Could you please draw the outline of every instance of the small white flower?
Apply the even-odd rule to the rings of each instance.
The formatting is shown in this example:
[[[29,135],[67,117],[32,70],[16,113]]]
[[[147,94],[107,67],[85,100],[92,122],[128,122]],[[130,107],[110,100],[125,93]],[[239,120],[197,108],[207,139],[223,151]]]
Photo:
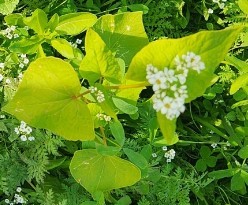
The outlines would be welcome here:
[[[17,126],[14,130],[17,135],[21,134],[20,133],[19,128]]]
[[[22,63],[20,63],[19,66],[20,68],[24,68],[25,65]]]
[[[98,102],[101,103],[104,101],[105,101],[105,97],[102,91],[98,90],[96,96]]]
[[[14,38],[18,38],[20,36],[18,34],[14,34],[13,36]]]
[[[9,199],[5,199],[5,203],[9,204],[10,203]]]
[[[212,143],[211,146],[214,150],[217,146],[217,143]]]
[[[0,115],[1,120],[2,119],[5,118],[5,115]]]
[[[11,29],[10,28],[6,28],[5,30],[6,34],[7,34],[11,33]]]
[[[163,151],[167,151],[167,146],[163,146],[162,149]]]
[[[17,187],[16,191],[20,193],[22,191],[21,187]]]
[[[111,121],[111,117],[106,115],[104,115],[104,118],[106,122],[110,122]]]
[[[4,78],[4,77],[1,73],[0,76],[0,83]]]
[[[219,6],[220,9],[224,9],[225,5],[225,3],[220,3]]]
[[[11,82],[11,81],[8,77],[5,81],[6,84],[10,84]]]
[[[29,59],[27,58],[26,57],[23,61],[24,64],[28,64],[29,63]]]
[[[80,39],[76,39],[76,44],[81,44],[82,42],[82,40]]]
[[[226,147],[227,145],[228,147],[232,145],[228,142],[230,141],[227,141],[226,143]]]
[[[21,135],[20,137],[21,141],[27,141],[27,139],[26,135]]]
[[[13,37],[13,35],[9,33],[8,33],[6,37],[9,39],[12,39]]]
[[[90,91],[90,93],[95,93],[97,90],[97,88],[93,86],[91,86],[88,88]]]
[[[208,11],[209,14],[213,14],[213,9],[209,8]]]
[[[157,154],[156,153],[152,153],[152,157],[155,158],[157,157]]]
[[[32,132],[32,128],[28,126],[27,126],[25,130],[26,133],[29,134]]]
[[[15,31],[16,30],[16,26],[11,26],[10,29],[11,31]]]
[[[20,57],[24,59],[25,57],[26,59],[26,54],[21,54]]]
[[[31,136],[29,137],[28,138],[29,141],[34,141],[36,139],[32,136]]]
[[[213,0],[214,3],[219,3],[219,0]]]
[[[165,161],[168,163],[172,162],[171,161],[171,159],[169,158]]]
[[[18,78],[20,80],[22,80],[23,76],[23,73],[19,73]]]
[[[3,69],[5,65],[4,63],[0,63],[0,68],[2,68]]]

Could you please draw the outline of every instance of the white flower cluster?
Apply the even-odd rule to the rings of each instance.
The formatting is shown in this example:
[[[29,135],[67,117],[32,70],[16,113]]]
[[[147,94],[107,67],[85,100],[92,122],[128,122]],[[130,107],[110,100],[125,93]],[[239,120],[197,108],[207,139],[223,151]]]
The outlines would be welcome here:
[[[185,70],[192,69],[198,72],[199,74],[204,68],[205,70],[205,66],[204,62],[201,61],[201,57],[192,52],[187,52],[184,56],[183,54],[180,60],[179,56],[176,56],[175,61],[175,62],[177,69],[181,69]]]
[[[10,205],[19,204],[26,204],[27,200],[23,198],[20,194],[15,194],[14,197],[14,199],[12,203],[9,199],[5,199],[5,203]],[[21,187],[17,187],[16,192],[20,193],[22,191]]]
[[[187,87],[185,84],[189,69],[193,69],[199,73],[205,68],[205,64],[201,61],[201,57],[197,55],[192,52],[188,52],[180,58],[177,56],[175,59],[175,63],[176,69],[170,69],[166,67],[162,70],[159,70],[151,64],[147,65],[146,71],[147,73],[146,77],[148,81],[152,86],[154,92],[153,101],[153,107],[157,112],[161,112],[164,115],[169,119],[172,120],[176,118],[185,110],[185,105],[184,107],[185,100],[188,96],[187,91]]]
[[[226,0],[213,0],[213,3],[217,3],[220,9],[224,9],[225,5],[225,3],[228,1]]]
[[[19,57],[19,62],[20,62],[19,66],[20,68],[24,68],[26,64],[27,65],[29,63],[29,59],[27,58],[26,54],[20,54]]]
[[[166,151],[164,155],[164,156],[166,159],[166,160],[168,163],[172,161],[171,160],[175,158],[175,155],[176,153],[174,149],[171,149],[167,151],[167,147],[165,146],[162,147],[163,151]]]
[[[97,89],[96,87],[91,86],[89,87],[90,93],[94,94],[98,102],[101,103],[104,101],[105,101],[105,97],[102,91]]]
[[[9,27],[8,27],[4,30],[2,32],[3,35],[9,39],[16,38],[20,37],[19,36],[16,32],[15,34],[16,26],[11,26]]]
[[[72,47],[77,48],[78,46],[78,45],[82,44],[82,40],[80,39],[76,39],[75,43],[71,42],[68,43],[70,43]]]
[[[14,130],[17,135],[21,135],[20,136],[21,141],[25,141],[29,140],[30,141],[34,141],[35,139],[34,137],[30,135],[32,132],[32,128],[28,126],[27,125],[24,121],[21,121],[21,122],[20,126],[16,127]]]
[[[106,122],[110,122],[111,121],[111,117],[107,115],[100,113],[99,113],[95,116],[100,120],[105,120]]]
[[[211,146],[214,150],[215,149],[218,147],[218,144],[216,143],[212,143]]]

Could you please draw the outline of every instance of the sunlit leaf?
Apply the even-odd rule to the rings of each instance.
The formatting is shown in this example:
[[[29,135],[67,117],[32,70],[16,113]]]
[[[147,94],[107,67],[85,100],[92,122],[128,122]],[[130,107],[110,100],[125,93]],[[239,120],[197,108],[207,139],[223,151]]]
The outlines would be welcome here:
[[[127,13],[122,13],[114,15],[105,15],[100,18],[92,28],[98,33],[110,50],[114,53],[116,53],[116,57],[122,58],[128,64],[129,64],[134,55],[149,42],[143,25],[142,18],[142,12],[125,12]]]
[[[86,190],[90,192],[101,191],[107,191],[132,185],[139,181],[141,176],[140,170],[134,165],[128,161],[127,161],[115,156],[105,156],[98,154],[96,150],[90,149],[84,150],[76,151],[70,165],[70,170],[72,175],[78,183],[80,183]]]
[[[93,14],[85,12],[77,12],[79,13],[74,13],[66,14],[62,16],[60,16],[59,20],[59,24],[57,25],[55,29],[58,33],[62,34],[71,35],[76,35],[86,30],[90,27],[93,26],[97,19],[97,17]]]
[[[24,76],[14,97],[3,109],[5,111],[15,116],[20,120],[22,120],[35,127],[47,129],[69,140],[90,140],[94,139],[94,131],[92,118],[86,104],[79,98],[77,98],[80,92],[81,86],[77,74],[74,70],[71,65],[58,58],[50,57],[45,58],[41,58],[31,63]]]

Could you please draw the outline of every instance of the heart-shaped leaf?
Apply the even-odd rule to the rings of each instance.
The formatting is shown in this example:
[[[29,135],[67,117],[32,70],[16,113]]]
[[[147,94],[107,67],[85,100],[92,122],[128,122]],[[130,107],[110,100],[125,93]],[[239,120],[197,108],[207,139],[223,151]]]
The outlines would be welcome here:
[[[50,57],[46,57],[44,58],[40,58],[31,63],[24,76],[14,97],[3,109],[5,111],[17,117],[17,118],[26,122],[32,126],[39,128],[45,128],[69,140],[94,140],[94,127],[90,112],[85,103],[81,99],[77,98],[81,88],[79,80],[76,73],[71,65],[58,58]]]
[[[87,190],[92,193],[98,191],[106,191],[133,185],[135,183],[140,180],[141,174],[140,170],[134,165],[130,162],[115,156],[106,156],[98,154],[96,150],[90,149],[84,150],[76,151],[72,159],[70,166],[70,170],[72,175],[78,183],[79,183]]]

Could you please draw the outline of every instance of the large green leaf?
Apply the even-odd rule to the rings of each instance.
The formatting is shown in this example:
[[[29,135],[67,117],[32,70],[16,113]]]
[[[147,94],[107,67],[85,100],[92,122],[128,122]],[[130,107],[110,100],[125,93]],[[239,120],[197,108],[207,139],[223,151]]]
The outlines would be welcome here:
[[[35,127],[48,129],[57,134],[69,140],[90,140],[94,139],[94,131],[92,118],[86,104],[77,97],[80,92],[80,83],[76,73],[70,64],[60,59],[52,57],[44,57],[46,58],[41,58],[31,63],[24,75],[23,79],[14,97],[3,109],[5,111]]]
[[[97,19],[96,15],[89,13],[85,12],[80,12],[76,13],[72,13],[64,15],[59,18],[59,23],[55,29],[58,33],[62,34],[71,35],[77,35],[82,32],[86,30],[90,27],[93,26]]]
[[[38,34],[43,34],[47,25],[48,21],[46,13],[42,10],[40,9],[36,9],[33,13],[31,17],[28,17],[24,18],[24,23],[32,29]]]
[[[79,183],[87,190],[92,193],[96,191],[106,191],[133,185],[135,183],[140,180],[141,176],[140,170],[134,165],[130,162],[115,156],[105,156],[98,154],[96,150],[90,149],[84,150],[76,151],[72,159],[70,166],[70,170],[72,175],[78,183]]]
[[[191,70],[188,75],[186,84],[188,88],[188,97],[186,101],[189,102],[194,99],[200,96],[205,92],[206,88],[210,86],[214,77],[214,72],[216,68],[224,58],[228,51],[228,50],[235,40],[243,27],[233,27],[218,31],[204,31],[185,37],[177,39],[163,39],[152,42],[141,50],[133,59],[130,65],[127,73],[126,78],[136,81],[146,82],[146,68],[149,63],[161,70],[165,67],[173,68],[174,63],[174,59],[177,55],[180,56],[187,53],[189,51],[193,52],[198,55],[200,55],[202,60],[205,64],[206,68],[199,74],[195,71]]]
[[[105,15],[100,18],[95,24],[93,28],[100,36],[112,52],[116,53],[116,56],[121,58],[125,60],[126,64],[129,64],[134,55],[143,47],[148,44],[148,39],[142,23],[142,12],[129,12],[113,15]]]
[[[81,61],[80,69],[80,73],[81,75],[92,83],[93,83],[101,77],[105,78],[109,81],[115,83],[120,83],[122,79],[122,74],[121,69],[117,60],[114,56],[112,52],[108,49],[106,45],[101,38],[94,30],[90,29],[87,31],[85,43],[86,55],[82,62]]]
[[[19,0],[0,0],[0,13],[4,15],[7,15],[12,13],[16,7],[19,2]]]

